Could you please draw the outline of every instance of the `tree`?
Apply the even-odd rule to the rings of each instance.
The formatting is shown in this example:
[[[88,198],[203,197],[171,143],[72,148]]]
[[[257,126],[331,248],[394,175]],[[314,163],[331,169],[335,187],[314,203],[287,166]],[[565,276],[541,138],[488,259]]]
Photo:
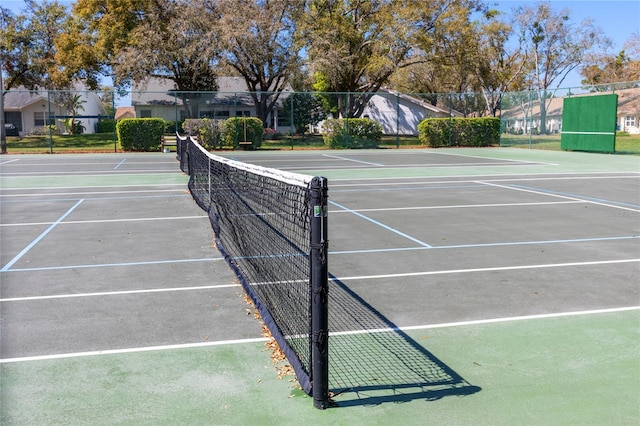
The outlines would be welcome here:
[[[296,42],[295,37],[300,14],[303,10],[304,2],[297,0],[254,0],[250,1],[232,0],[203,0],[204,9],[210,11],[210,16],[216,19],[209,24],[216,30],[213,37],[220,36],[223,47],[222,56],[226,65],[243,78],[255,105],[257,117],[261,119],[265,127],[270,127],[267,119],[277,102],[281,94],[287,87],[290,77],[298,66],[300,46]]]
[[[606,55],[599,55],[594,58],[594,64],[586,65],[581,69],[581,73],[584,78],[581,82],[586,85],[600,85],[593,90],[604,91],[612,90],[610,83],[629,83],[632,87],[640,78],[640,33],[636,32],[625,43],[625,49],[621,50],[616,56]],[[622,88],[623,85],[617,84],[616,87]]]
[[[79,0],[74,9],[76,19],[73,33],[64,40],[66,62],[69,68],[68,74],[82,77],[111,71],[117,88],[128,87],[132,82],[143,83],[151,77],[167,79],[173,81],[176,95],[182,99],[189,117],[194,117],[199,102],[203,96],[202,92],[218,90],[216,70],[218,46],[209,29],[210,20],[200,8],[195,7],[187,0],[115,0],[108,2],[100,0]]]
[[[7,36],[8,30],[13,26],[13,14],[7,9],[0,7],[0,36],[0,63],[0,154],[6,154],[7,152],[4,103],[4,97],[5,93],[4,76],[6,66],[9,62],[10,54],[9,44],[7,42]]]
[[[391,85],[399,91],[419,93],[425,94],[426,100],[435,105],[442,104],[442,98],[437,93],[459,93],[472,91],[478,87],[474,66],[479,62],[479,43],[476,25],[471,19],[472,14],[481,10],[480,2],[473,0],[419,2],[414,5],[414,24],[419,30],[414,35],[413,41],[414,45],[408,56],[391,78]],[[460,97],[461,109],[476,108],[465,104],[465,99]],[[447,95],[447,102],[452,101],[451,97]]]
[[[73,22],[69,29],[69,33],[59,40],[60,51],[58,58],[63,67],[62,72],[69,76],[95,76],[88,79],[87,86],[92,89],[97,88],[97,77],[101,75],[111,75],[114,79],[114,85],[119,88],[126,87],[129,81],[114,75],[113,66],[118,60],[119,53],[132,44],[135,29],[141,24],[151,6],[152,0],[115,0],[107,2],[100,0],[77,0],[73,8]]]
[[[50,1],[37,2],[33,0],[25,0],[25,14],[14,16],[8,9],[0,8],[0,44],[1,80],[0,90],[3,94],[0,98],[0,153],[6,153],[6,136],[4,122],[5,113],[4,108],[4,96],[8,90],[21,86],[31,90],[64,88],[68,87],[69,82],[60,82],[53,78],[57,64],[55,60],[55,39],[64,30],[67,13],[67,8],[56,1]]]
[[[524,89],[524,75],[526,64],[526,57],[519,46],[508,48],[508,42],[512,32],[512,27],[507,23],[498,19],[498,11],[491,10],[484,13],[484,21],[480,24],[477,34],[479,42],[479,53],[475,71],[479,87],[485,100],[487,110],[491,116],[496,116],[501,104],[502,93]]]
[[[402,66],[408,66],[407,57],[412,48],[415,35],[418,31],[416,8],[424,2],[416,0],[385,0],[371,1],[349,0],[311,0],[307,9],[302,36],[307,42],[310,69],[319,78],[315,87],[318,91],[339,92],[346,94],[337,97],[339,115],[347,117],[357,117],[361,115],[368,101],[389,79],[392,74]]]
[[[310,125],[314,125],[326,118],[321,102],[316,95],[310,93],[296,92],[287,97],[283,104],[281,114],[293,118],[292,125],[295,125],[296,132],[300,134],[304,134]]]
[[[571,21],[569,9],[564,9],[559,12],[553,10],[549,2],[544,2],[531,6],[523,6],[515,9],[515,23],[518,29],[519,38],[531,65],[528,75],[532,84],[531,89],[536,91],[540,107],[540,133],[547,133],[546,126],[546,111],[554,92],[562,83],[568,74],[582,63],[583,57],[591,52],[594,48],[610,44],[609,40],[601,35],[602,31],[595,27],[591,20],[586,20],[579,24],[575,24]]]
[[[208,27],[209,20],[200,8],[195,7],[187,1],[177,0],[159,0],[149,7],[143,20],[132,32],[129,45],[117,51],[118,61],[113,66],[117,80],[143,82],[151,76],[173,81],[176,94],[182,101],[189,118],[197,118],[198,104],[211,95],[204,93],[218,90],[216,66],[218,61],[218,42]]]
[[[5,85],[5,91],[15,87],[23,86],[31,90],[68,88],[69,82],[58,83],[51,78],[57,66],[55,40],[64,31],[68,11],[66,7],[56,1],[45,1],[25,0],[25,13],[14,17],[7,11],[2,13],[2,22],[3,47],[0,53],[6,74]]]
[[[69,113],[69,117],[63,121],[67,132],[72,135],[81,133],[81,122],[76,122],[75,118],[80,111],[84,111],[84,105],[86,101],[80,94],[68,92],[56,92],[54,96],[57,102],[65,107],[65,108]]]

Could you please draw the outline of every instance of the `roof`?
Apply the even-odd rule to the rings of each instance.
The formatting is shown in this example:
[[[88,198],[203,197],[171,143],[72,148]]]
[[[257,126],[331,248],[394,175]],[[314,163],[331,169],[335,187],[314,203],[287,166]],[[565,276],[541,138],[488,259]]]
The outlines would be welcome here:
[[[398,92],[387,89],[380,89],[379,92],[382,93],[388,93],[397,96],[402,99],[438,114],[449,116],[449,115],[463,117],[461,116],[465,115],[458,111],[451,109],[444,109],[436,106],[419,98]]]
[[[42,102],[46,105],[48,103],[60,107],[64,107],[63,103],[56,102],[56,94],[69,93],[66,91],[52,91],[50,95],[47,90],[43,89],[37,90],[29,90],[22,86],[7,91],[4,96],[4,109],[7,111],[20,111],[34,104]],[[83,83],[77,83],[71,93],[81,93],[89,104],[95,107],[99,115],[106,115],[105,109],[96,92],[85,89]]]
[[[114,119],[117,120],[124,118],[134,118],[135,116],[135,108],[133,107],[127,106],[117,107]]]
[[[22,87],[22,88],[8,90],[4,96],[4,107],[5,111],[20,110],[28,106],[38,102],[48,102],[46,92],[38,92],[30,91]]]
[[[150,78],[142,82],[134,84],[132,88],[131,104],[134,106],[143,105],[174,105],[176,101],[176,97],[174,94],[176,90],[174,82],[170,79],[156,78]],[[245,80],[241,77],[218,77],[217,81],[219,87],[217,92],[202,92],[199,100],[205,104],[226,105],[238,105],[253,106],[254,102],[248,93],[248,89]]]
[[[635,115],[640,114],[640,88],[636,88],[632,89],[628,89],[620,90],[616,92],[619,96],[618,101],[618,115],[624,114],[625,115]]]

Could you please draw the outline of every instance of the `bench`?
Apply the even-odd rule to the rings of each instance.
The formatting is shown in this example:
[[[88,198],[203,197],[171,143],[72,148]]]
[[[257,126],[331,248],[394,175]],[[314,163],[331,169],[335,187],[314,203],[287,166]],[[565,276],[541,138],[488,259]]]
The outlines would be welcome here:
[[[162,135],[161,140],[161,152],[170,152],[170,147],[175,147],[177,151],[177,135]]]

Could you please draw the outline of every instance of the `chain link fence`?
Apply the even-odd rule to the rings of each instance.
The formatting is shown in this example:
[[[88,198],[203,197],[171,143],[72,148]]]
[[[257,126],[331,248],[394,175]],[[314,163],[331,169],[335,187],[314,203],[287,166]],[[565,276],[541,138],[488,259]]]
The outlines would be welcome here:
[[[172,89],[172,82],[163,80],[149,82],[144,89],[125,92],[101,91],[41,91],[9,90],[4,95],[5,130],[9,152],[69,150],[82,151],[119,151],[115,122],[125,118],[161,118],[166,121],[166,134],[186,132],[183,126],[186,119],[224,120],[235,117],[256,117],[262,120],[264,128],[262,149],[323,147],[323,124],[328,118],[351,117],[369,118],[381,124],[383,131],[381,147],[390,148],[422,146],[418,138],[418,123],[427,118],[444,118],[498,116],[501,121],[500,146],[546,149],[560,149],[563,101],[565,97],[616,92],[618,100],[616,152],[640,154],[640,82],[636,82],[543,91],[527,91],[496,94],[466,93],[422,94],[383,90],[373,93],[263,92],[247,92],[242,80],[236,77],[223,77],[220,83],[221,90],[216,92],[179,92]]]

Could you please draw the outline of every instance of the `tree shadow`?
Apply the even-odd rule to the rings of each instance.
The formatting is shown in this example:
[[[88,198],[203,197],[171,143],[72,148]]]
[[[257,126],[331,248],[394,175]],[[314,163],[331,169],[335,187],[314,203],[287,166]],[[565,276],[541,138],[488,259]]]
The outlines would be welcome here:
[[[435,356],[419,344],[335,277],[331,276],[329,286],[329,328],[331,332],[329,350],[329,386],[332,391],[332,406],[343,407],[365,405],[376,405],[389,402],[398,403],[419,399],[435,400],[448,396],[463,396],[478,392],[482,388],[472,385]]]

